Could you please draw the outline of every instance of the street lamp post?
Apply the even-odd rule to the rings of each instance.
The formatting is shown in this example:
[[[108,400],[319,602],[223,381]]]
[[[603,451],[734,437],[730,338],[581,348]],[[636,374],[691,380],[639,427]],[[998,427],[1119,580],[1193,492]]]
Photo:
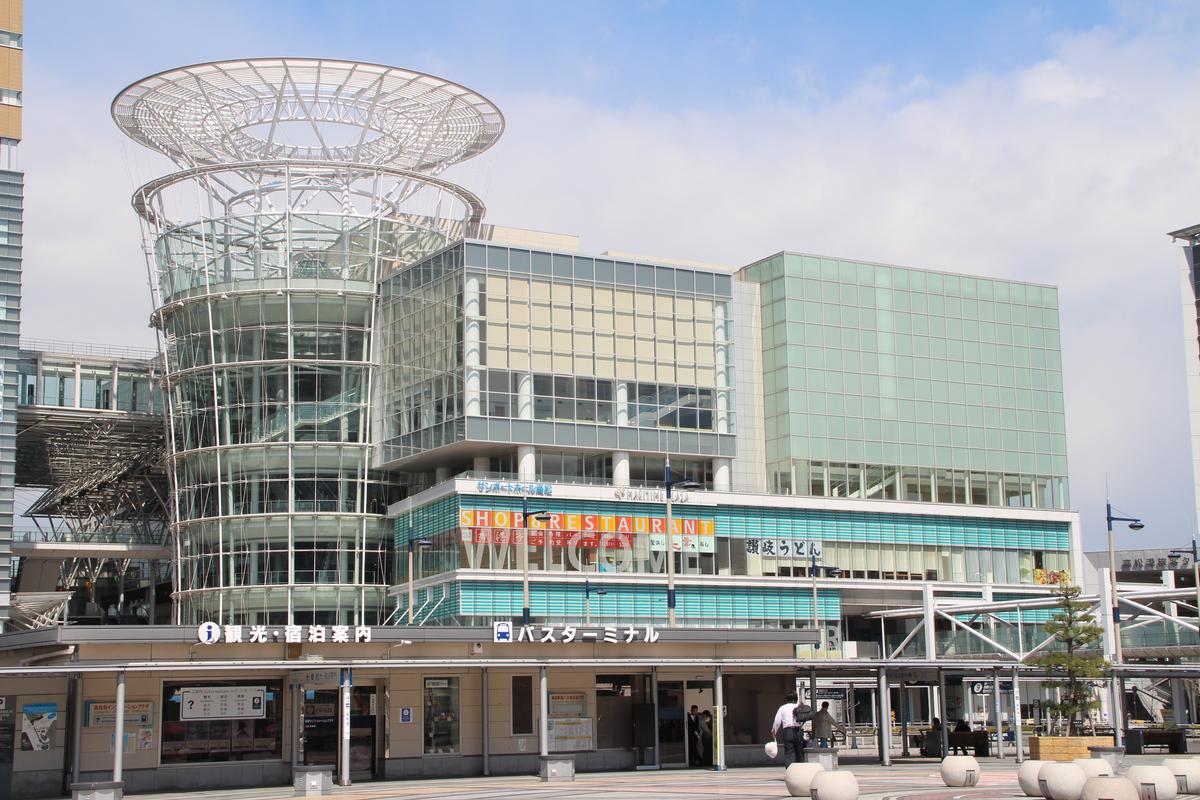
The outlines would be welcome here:
[[[593,592],[598,596],[604,596],[607,592],[606,588],[600,587],[593,589],[590,585],[590,580],[585,578],[584,584],[585,602],[585,624],[591,625],[591,607],[590,597]]]
[[[1111,502],[1106,501],[1106,514],[1109,556],[1111,601],[1112,605],[1111,611],[1114,635],[1114,660],[1117,665],[1123,662],[1121,631],[1119,626],[1120,620],[1119,600],[1117,593],[1117,573],[1115,557],[1113,522],[1128,522],[1130,530],[1139,531],[1144,528],[1144,524],[1139,518],[1114,516]]]
[[[415,606],[415,551],[418,547],[423,550],[432,544],[429,539],[423,539],[419,541],[414,538],[414,531],[412,515],[410,511],[408,529],[408,550],[407,554],[408,576],[408,602],[407,619],[410,626],[414,624]]]
[[[667,593],[668,617],[668,627],[675,627],[676,621],[676,599],[674,553],[674,539],[672,509],[672,488],[677,487],[684,489],[696,489],[701,488],[700,484],[685,477],[678,480],[672,480],[669,456],[665,463],[665,480],[666,550],[668,589]]]
[[[529,564],[529,545],[528,538],[529,522],[531,517],[540,522],[549,520],[549,515],[544,509],[530,513],[528,506],[528,494],[522,494],[522,525],[523,533],[521,546],[522,556],[522,574],[523,596],[522,625],[529,625],[531,620],[530,603]]]

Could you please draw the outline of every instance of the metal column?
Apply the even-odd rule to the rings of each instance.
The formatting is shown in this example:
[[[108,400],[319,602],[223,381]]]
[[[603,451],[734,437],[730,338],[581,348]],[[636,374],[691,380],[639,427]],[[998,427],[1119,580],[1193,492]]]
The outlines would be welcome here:
[[[112,781],[120,784],[123,780],[123,765],[124,743],[125,719],[124,715],[126,691],[126,673],[122,671],[117,674],[115,727],[114,736],[114,750],[112,776]]]
[[[1004,756],[1003,747],[1002,714],[1000,692],[1000,681],[998,671],[994,669],[993,674],[993,706],[997,737],[996,758],[1001,760]]]
[[[651,690],[655,715],[654,734],[654,762],[653,767],[656,769],[661,769],[659,729],[658,722],[659,709],[658,702],[658,682],[657,667],[651,667]]]
[[[539,737],[540,755],[544,757],[549,755],[548,750],[548,687],[547,668],[543,665],[540,669],[540,706]]]
[[[481,671],[482,719],[482,769],[484,777],[490,775],[489,721],[489,707],[490,703],[489,690],[489,679],[488,670],[485,666]]]
[[[715,715],[713,731],[716,742],[714,766],[717,771],[726,771],[724,708],[723,681],[723,672],[722,667],[718,665],[715,669],[714,690]]]
[[[352,677],[350,669],[344,667],[341,671],[341,685],[340,689],[341,709],[339,724],[340,740],[338,764],[338,784],[344,786],[351,785],[350,772],[350,722],[351,700]]]
[[[1118,662],[1117,653],[1117,642],[1120,632],[1111,612],[1114,605],[1112,593],[1112,583],[1109,569],[1101,569],[1099,577],[1099,595],[1100,607],[1104,612],[1097,614],[1103,631],[1102,644],[1103,653],[1115,666]],[[1124,745],[1124,716],[1123,712],[1124,698],[1122,689],[1115,677],[1111,677],[1109,682],[1110,712],[1110,720],[1113,726],[1115,745],[1119,747]]]
[[[1014,668],[1012,673],[1013,695],[1013,722],[1015,753],[1015,759],[1018,764],[1023,762],[1023,744],[1022,727],[1023,717],[1021,709],[1021,701],[1018,670]]]
[[[891,746],[891,729],[889,688],[886,668],[880,666],[878,674],[879,745],[881,764],[887,766],[891,764],[890,750]]]

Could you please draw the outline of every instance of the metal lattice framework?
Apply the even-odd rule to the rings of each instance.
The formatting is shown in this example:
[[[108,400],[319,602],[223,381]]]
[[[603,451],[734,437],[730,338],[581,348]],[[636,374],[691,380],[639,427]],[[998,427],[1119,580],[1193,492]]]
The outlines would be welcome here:
[[[299,58],[262,58],[198,64],[166,71],[144,79],[124,89],[113,102],[112,113],[119,127],[132,138],[186,166],[283,159],[294,161],[338,161],[435,173],[486,150],[503,134],[504,120],[496,106],[476,92],[441,78],[396,67],[336,60]]]

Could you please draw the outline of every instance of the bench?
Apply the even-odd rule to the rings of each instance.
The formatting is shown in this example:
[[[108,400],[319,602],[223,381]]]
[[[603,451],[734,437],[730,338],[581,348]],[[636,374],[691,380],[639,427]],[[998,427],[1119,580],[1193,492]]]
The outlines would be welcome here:
[[[990,755],[990,737],[986,731],[963,731],[959,732],[951,731],[948,735],[948,743],[951,754],[955,753],[957,748],[973,748],[975,757],[986,757]]]

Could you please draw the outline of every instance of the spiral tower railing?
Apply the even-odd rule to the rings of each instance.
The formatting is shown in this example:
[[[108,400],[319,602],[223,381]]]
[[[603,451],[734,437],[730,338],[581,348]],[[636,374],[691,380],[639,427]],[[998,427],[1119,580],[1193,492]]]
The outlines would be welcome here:
[[[489,148],[503,132],[503,116],[489,101],[465,87],[428,75],[386,66],[323,59],[271,58],[200,64],[154,75],[125,88],[112,104],[115,122],[131,138],[170,157],[181,169],[137,189],[132,202],[142,222],[164,368],[177,589],[176,620],[185,624],[209,620],[230,624],[379,624],[386,616],[386,590],[392,580],[391,533],[384,515],[393,490],[386,478],[370,469],[379,280],[474,230],[485,210],[475,195],[436,176],[447,167]]]

